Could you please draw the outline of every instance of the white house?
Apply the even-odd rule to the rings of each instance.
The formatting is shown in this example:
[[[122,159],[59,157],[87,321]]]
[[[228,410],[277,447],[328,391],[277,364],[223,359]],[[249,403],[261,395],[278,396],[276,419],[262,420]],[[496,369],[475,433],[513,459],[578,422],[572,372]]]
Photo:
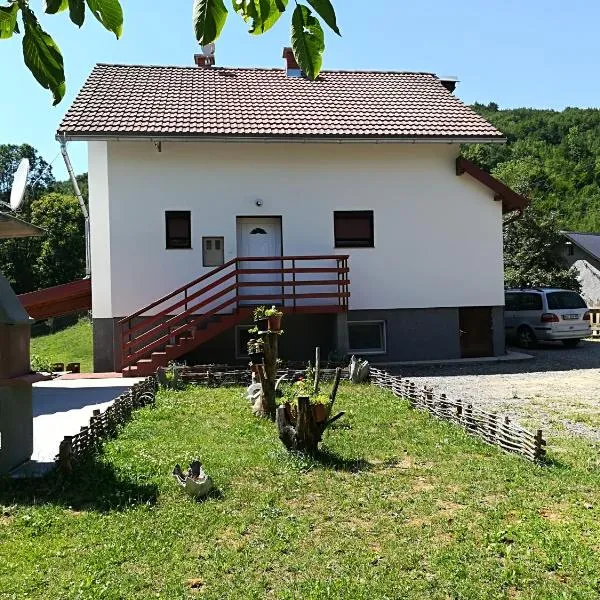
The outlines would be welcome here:
[[[281,341],[281,355],[288,359],[307,359],[316,344],[324,351],[356,352],[382,362],[504,354],[502,214],[521,210],[527,201],[458,155],[461,143],[504,143],[502,134],[453,95],[455,83],[427,73],[326,71],[314,82],[303,77],[287,51],[285,70],[206,67],[200,57],[195,67],[97,65],[59,127],[58,139],[88,141],[95,370],[124,369],[125,374],[143,374],[174,358],[214,362],[243,360],[251,304],[277,304],[286,308],[285,333]]]

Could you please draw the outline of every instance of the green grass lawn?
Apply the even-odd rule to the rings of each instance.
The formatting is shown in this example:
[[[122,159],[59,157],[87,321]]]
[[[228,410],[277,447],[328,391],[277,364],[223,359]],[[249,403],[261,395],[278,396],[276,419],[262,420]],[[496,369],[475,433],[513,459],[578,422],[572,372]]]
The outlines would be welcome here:
[[[459,428],[414,411],[389,393],[371,387],[343,385],[337,403],[348,414],[325,435],[326,451],[319,460],[291,456],[282,448],[273,424],[253,417],[240,389],[191,389],[160,394],[155,408],[143,408],[96,460],[62,484],[55,476],[43,482],[0,482],[0,598],[166,598],[397,599],[598,598],[600,591],[600,464],[597,448],[578,440],[551,439],[549,463],[541,467],[504,454],[465,435]],[[213,478],[219,493],[203,503],[193,502],[180,491],[170,473],[176,461],[185,466],[197,455]]]
[[[72,362],[81,362],[81,372],[93,372],[92,347],[92,327],[89,319],[83,318],[76,324],[55,333],[32,337],[31,342],[31,354],[47,359],[51,363],[62,362],[66,364]]]

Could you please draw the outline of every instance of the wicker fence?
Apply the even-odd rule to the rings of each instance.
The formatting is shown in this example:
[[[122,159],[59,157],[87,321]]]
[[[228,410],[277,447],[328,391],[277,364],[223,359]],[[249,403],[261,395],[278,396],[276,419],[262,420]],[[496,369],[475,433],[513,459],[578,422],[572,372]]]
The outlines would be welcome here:
[[[212,387],[239,386],[248,386],[252,381],[252,374],[247,367],[234,367],[222,365],[209,365],[211,366],[188,367],[178,367],[178,376],[183,382],[198,385]],[[304,375],[305,367],[297,367],[299,368],[288,367],[277,370],[277,378],[285,376],[287,381],[291,381]],[[335,376],[335,369],[329,368],[325,368],[320,371],[320,377],[321,381],[332,381]],[[347,367],[343,374],[348,372]]]
[[[119,426],[127,422],[131,417],[133,411],[144,406],[154,404],[157,386],[155,377],[150,377],[132,386],[130,390],[117,397],[114,402],[103,412],[95,410],[88,426],[83,426],[78,434],[71,436],[66,436],[60,444],[59,453],[55,459],[60,469],[64,472],[70,472],[72,468],[72,463],[84,458],[97,449],[103,441],[114,436]]]
[[[436,394],[429,387],[418,388],[416,384],[407,379],[392,375],[382,370],[371,367],[370,371],[372,384],[384,389],[389,390],[397,396],[406,399],[413,408],[427,411],[438,418],[452,422],[462,427],[469,433],[480,438],[487,443],[500,447],[504,452],[517,453],[532,461],[540,460],[545,454],[545,448],[546,443],[542,436],[542,431],[538,430],[535,434],[525,429],[512,421],[508,417],[485,411],[460,400],[451,400],[443,394]]]

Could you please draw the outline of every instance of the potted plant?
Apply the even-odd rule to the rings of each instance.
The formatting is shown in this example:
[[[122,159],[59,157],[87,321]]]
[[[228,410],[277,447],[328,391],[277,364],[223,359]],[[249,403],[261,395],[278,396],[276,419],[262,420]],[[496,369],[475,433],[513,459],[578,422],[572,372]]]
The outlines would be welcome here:
[[[331,409],[329,396],[325,395],[319,395],[311,398],[311,406],[314,419],[316,423],[323,423],[329,418]]]
[[[249,341],[247,346],[250,362],[252,366],[262,364],[264,358],[264,354],[263,349],[261,343],[257,340],[253,339]]]
[[[266,309],[265,314],[268,320],[268,330],[270,331],[277,332],[281,331],[281,323],[283,312],[279,310],[273,305],[270,309]]]
[[[253,318],[254,316],[254,321],[256,325],[257,331],[268,331],[268,320],[266,312],[267,308],[264,306],[259,306],[254,309]]]

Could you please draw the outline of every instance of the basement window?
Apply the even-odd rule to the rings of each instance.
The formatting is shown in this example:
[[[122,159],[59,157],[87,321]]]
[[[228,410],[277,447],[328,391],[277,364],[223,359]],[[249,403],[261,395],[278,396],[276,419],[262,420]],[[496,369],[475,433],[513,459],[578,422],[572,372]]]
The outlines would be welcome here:
[[[191,211],[165,211],[166,235],[166,249],[191,249]]]
[[[345,248],[374,247],[374,220],[373,211],[334,211],[334,226],[335,248]]]
[[[256,337],[248,331],[255,326],[252,326],[241,325],[236,327],[235,335],[236,351],[236,359],[244,359],[248,358],[248,350],[247,345],[250,339]]]
[[[352,322],[348,322],[349,348],[351,353],[360,354],[384,354],[387,352],[386,345],[386,325],[385,321],[356,321]]]

